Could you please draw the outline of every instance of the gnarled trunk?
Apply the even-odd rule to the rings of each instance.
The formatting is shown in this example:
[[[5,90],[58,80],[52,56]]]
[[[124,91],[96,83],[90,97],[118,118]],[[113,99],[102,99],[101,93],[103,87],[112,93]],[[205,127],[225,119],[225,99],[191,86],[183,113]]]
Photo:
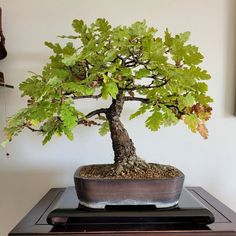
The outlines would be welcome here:
[[[127,131],[124,127],[120,119],[120,115],[122,111],[124,103],[124,99],[121,93],[119,93],[116,99],[113,99],[112,103],[108,110],[106,114],[107,119],[109,123],[112,142],[112,146],[114,151],[114,159],[116,167],[116,174],[120,174],[125,171],[126,172],[131,170],[137,172],[148,167],[148,164],[137,156],[135,147],[132,140],[129,136]]]

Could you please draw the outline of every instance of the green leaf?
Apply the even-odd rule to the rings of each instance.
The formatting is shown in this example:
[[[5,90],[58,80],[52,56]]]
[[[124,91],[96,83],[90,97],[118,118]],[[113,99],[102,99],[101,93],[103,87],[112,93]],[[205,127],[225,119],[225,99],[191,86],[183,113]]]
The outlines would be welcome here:
[[[191,131],[195,133],[197,131],[198,123],[199,123],[198,118],[195,114],[189,114],[191,115],[186,115],[184,119],[184,122],[188,127]]]
[[[5,142],[4,140],[3,145],[6,145],[11,140],[13,136],[17,136],[23,129],[25,124],[25,122],[27,119],[28,113],[28,109],[26,108],[21,109],[21,110],[11,117],[9,119],[7,122],[7,126],[8,127],[4,128],[5,138]]]
[[[146,69],[147,68],[143,68],[141,69],[137,71],[136,70],[135,77],[137,79],[145,78],[151,74],[150,70]]]
[[[51,117],[39,128],[42,129],[44,131],[43,134],[45,136],[42,142],[43,144],[44,145],[51,140],[52,136],[57,133],[59,128],[61,124],[61,121],[57,118],[59,117]]]
[[[58,84],[60,84],[63,82],[61,81],[65,79],[69,76],[69,72],[68,71],[63,69],[53,68],[51,71],[50,77],[48,82],[46,83],[52,86],[54,86]]]
[[[163,116],[162,116],[161,112],[156,109],[155,109],[151,116],[150,115],[146,121],[145,120],[146,127],[150,129],[152,131],[157,131],[160,127],[162,123]]]
[[[11,117],[10,118],[7,123],[9,129],[10,128],[11,128],[19,126],[23,126],[25,120],[28,114],[28,110],[27,108],[23,108]]]
[[[105,121],[99,129],[99,133],[101,136],[105,136],[110,130],[109,124],[106,120],[106,123]]]
[[[84,24],[83,20],[81,20],[75,19],[74,21],[73,19],[72,25],[75,31],[75,32],[80,33],[81,33],[81,34],[86,32],[87,28],[88,27]]]
[[[58,36],[59,38],[68,39],[78,39],[79,37],[80,36],[68,35],[62,35]]]
[[[167,28],[165,31],[165,45],[169,47],[171,47],[173,39],[172,39],[171,35],[168,30]]]
[[[45,41],[47,42],[43,43],[48,47],[52,49],[54,53],[58,54],[62,53],[62,49],[60,45],[57,43],[54,44],[50,42]]]
[[[190,32],[185,32],[177,35],[173,38],[170,52],[172,56],[172,59],[178,64],[182,61],[186,53],[186,49],[184,45],[188,40],[190,36]]]
[[[211,79],[211,77],[207,72],[206,70],[202,70],[200,67],[196,67],[192,66],[190,69],[191,73],[197,78],[195,79],[202,80],[207,80]]]
[[[168,59],[165,54],[165,46],[162,40],[158,38],[159,39],[154,40],[153,38],[147,37],[142,40],[143,52],[143,59],[146,60],[150,61],[150,64],[153,65],[154,68],[161,65],[162,64],[166,63],[167,59]]]
[[[74,136],[71,130],[66,127],[63,128],[64,133],[70,141],[73,141],[74,137]]]
[[[106,32],[110,30],[111,28],[111,26],[108,21],[104,18],[98,18],[95,23],[94,26],[97,26],[99,30],[99,31],[104,32]]]
[[[191,34],[191,33],[187,31],[188,32],[181,33],[177,35],[176,35],[175,39],[184,44],[185,43],[188,41]]]
[[[52,86],[56,86],[61,84],[62,82],[62,80],[61,79],[57,77],[53,77],[52,79],[51,77],[47,83],[48,85]]]
[[[62,120],[64,125],[68,130],[72,130],[77,124],[78,119],[76,110],[75,109],[69,102],[66,102],[62,104],[61,109],[60,116]]]
[[[63,54],[65,55],[69,55],[67,56],[71,55],[71,56],[77,52],[76,48],[74,47],[72,42],[68,42],[64,48],[63,49]]]
[[[185,47],[184,62],[184,63],[191,66],[192,65],[197,65],[201,63],[203,59],[204,58],[202,54],[198,52],[198,47],[192,45],[188,45]]]
[[[54,133],[55,132],[51,131],[47,133],[42,142],[43,146],[44,145],[51,140],[52,137]]]
[[[214,101],[210,96],[200,95],[195,95],[196,101],[204,105],[208,105],[206,104],[211,103]]]
[[[138,21],[132,24],[129,28],[129,33],[130,35],[135,37],[136,36],[144,35],[146,32],[147,28],[146,21],[144,20],[142,21]]]
[[[79,56],[77,53],[72,54],[74,55],[65,55],[62,61],[62,63],[63,63],[67,66],[73,66],[78,62]]]
[[[108,98],[108,94],[109,95],[113,98],[115,99],[117,94],[118,94],[118,89],[117,85],[114,81],[110,80],[108,83],[104,83],[102,89],[102,96],[105,100],[106,99]]]
[[[131,77],[132,73],[132,70],[129,68],[121,68],[120,70],[122,75],[126,77]]]
[[[164,126],[167,126],[176,125],[178,122],[179,121],[175,114],[170,109],[163,105],[161,107],[163,112],[162,117],[162,121]]]
[[[195,90],[200,92],[203,93],[207,92],[208,90],[208,85],[207,84],[203,82],[198,82],[200,83],[197,83],[193,86]]]
[[[178,102],[178,106],[180,110],[183,110],[184,108],[193,106],[195,103],[195,97],[194,97],[190,94],[189,94],[185,96],[179,96],[177,100]]]
[[[186,94],[188,95],[184,97],[184,104],[186,107],[190,107],[194,105],[195,101],[195,98],[190,94]]]
[[[30,96],[31,97],[40,97],[44,91],[45,89],[46,84],[41,80],[40,81],[40,77],[34,76],[31,77],[24,81],[19,85],[19,88],[22,92],[22,97],[26,95]]]
[[[77,96],[79,96],[88,95],[88,96],[93,94],[94,93],[94,89],[86,85],[82,85],[76,82],[67,82],[63,84],[63,89],[64,89],[68,92],[73,93]]]
[[[145,113],[149,108],[150,106],[146,104],[142,104],[144,105],[141,105],[137,111],[135,113],[131,114],[129,118],[130,120],[135,118],[140,115]]]
[[[113,61],[116,57],[118,53],[117,50],[113,49],[114,50],[109,50],[105,56],[104,61],[104,62],[108,62]]]

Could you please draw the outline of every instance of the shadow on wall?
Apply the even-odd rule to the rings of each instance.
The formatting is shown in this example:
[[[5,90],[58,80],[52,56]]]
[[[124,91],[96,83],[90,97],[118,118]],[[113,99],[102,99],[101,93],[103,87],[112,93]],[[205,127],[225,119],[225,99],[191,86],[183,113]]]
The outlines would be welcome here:
[[[221,78],[225,80],[226,80],[225,93],[224,95],[225,99],[224,104],[225,116],[228,117],[236,114],[236,60],[236,30],[235,26],[236,22],[236,1],[234,0],[230,0],[232,1],[227,1],[227,27],[226,32],[227,42],[226,40],[227,45],[225,45],[226,51],[225,62],[226,74],[225,78]]]
[[[0,234],[4,236],[8,235],[9,232],[22,218],[43,196],[49,189],[49,188],[54,187],[53,184],[58,183],[58,177],[60,173],[58,173],[51,171],[46,171],[37,169],[33,170],[28,170],[19,172],[15,171],[11,171],[5,172],[2,170],[0,174],[0,187],[5,191],[1,191],[0,198],[0,217],[1,227]]]

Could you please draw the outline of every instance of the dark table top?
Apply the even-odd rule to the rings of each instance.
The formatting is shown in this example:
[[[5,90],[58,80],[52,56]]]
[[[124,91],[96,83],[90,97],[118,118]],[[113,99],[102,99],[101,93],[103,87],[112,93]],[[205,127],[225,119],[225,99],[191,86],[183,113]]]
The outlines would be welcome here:
[[[19,235],[23,236],[44,235],[64,235],[68,236],[83,235],[117,235],[115,236],[124,235],[135,235],[139,236],[144,235],[160,235],[169,236],[175,235],[196,236],[200,235],[202,236],[206,235],[227,236],[236,236],[236,213],[222,203],[211,195],[201,187],[187,187],[191,194],[206,206],[213,214],[215,218],[215,222],[207,226],[185,225],[187,226],[181,225],[180,226],[174,225],[155,225],[151,227],[144,224],[136,225],[136,226],[128,224],[122,227],[118,225],[106,226],[105,228],[101,225],[94,225],[85,230],[83,228],[76,226],[69,226],[54,227],[48,224],[46,220],[48,214],[53,208],[53,207],[58,201],[65,190],[65,188],[54,188],[49,190],[46,194],[39,202],[19,223],[9,234],[9,236],[14,236]]]

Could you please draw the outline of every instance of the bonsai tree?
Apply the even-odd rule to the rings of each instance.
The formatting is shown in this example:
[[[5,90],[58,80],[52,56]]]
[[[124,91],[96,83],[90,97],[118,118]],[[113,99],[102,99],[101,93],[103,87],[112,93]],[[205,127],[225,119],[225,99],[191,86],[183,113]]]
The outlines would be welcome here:
[[[5,143],[12,140],[12,137],[18,135],[25,127],[44,136],[43,144],[47,143],[54,135],[66,135],[71,141],[73,137],[73,130],[77,125],[92,126],[99,126],[99,134],[104,135],[110,131],[114,156],[114,163],[106,174],[110,176],[118,176],[133,173],[143,173],[151,166],[138,156],[134,145],[120,118],[125,102],[136,102],[140,103],[139,109],[129,117],[131,119],[148,112],[148,117],[145,122],[146,127],[152,131],[157,131],[162,126],[176,125],[181,119],[192,132],[199,132],[202,137],[207,139],[208,133],[205,123],[210,117],[212,108],[208,104],[213,101],[206,93],[208,89],[205,81],[211,78],[207,71],[200,68],[199,64],[203,61],[203,55],[198,51],[198,47],[187,43],[191,33],[187,32],[172,36],[167,28],[163,39],[156,35],[157,29],[147,26],[145,21],[139,21],[129,26],[119,26],[113,29],[106,19],[98,19],[88,27],[82,20],[75,19],[72,24],[76,35],[70,36],[59,36],[67,40],[66,45],[62,46],[57,43],[45,42],[46,46],[52,49],[54,54],[50,57],[50,61],[43,69],[42,74],[33,74],[19,86],[23,96],[29,96],[27,107],[22,109],[8,120],[8,124],[5,129],[6,139]],[[82,99],[110,99],[111,103],[109,107],[99,107],[86,114],[76,106],[75,101]]]

